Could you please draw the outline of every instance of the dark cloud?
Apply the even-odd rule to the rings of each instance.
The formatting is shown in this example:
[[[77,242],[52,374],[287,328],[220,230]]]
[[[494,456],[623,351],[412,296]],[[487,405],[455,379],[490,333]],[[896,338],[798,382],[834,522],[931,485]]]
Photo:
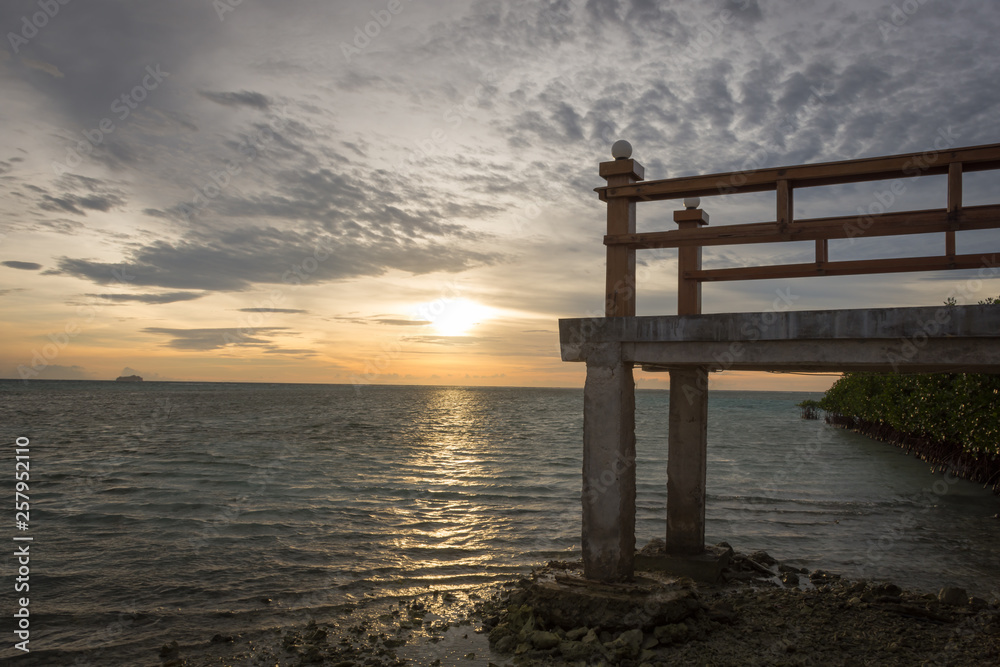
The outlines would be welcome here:
[[[74,174],[66,174],[56,180],[55,186],[63,192],[55,193],[35,185],[26,186],[31,190],[40,194],[38,207],[43,210],[57,212],[67,212],[79,215],[86,215],[87,210],[106,212],[114,208],[119,208],[125,205],[126,199],[124,192],[116,185],[110,182]]]
[[[273,349],[268,349],[264,350],[264,354],[275,354],[293,356],[299,358],[312,357],[319,356],[314,350],[289,348],[275,348]]]
[[[115,302],[136,302],[148,304],[163,304],[195,300],[205,296],[201,293],[189,292],[173,292],[161,294],[88,294],[85,296],[103,299]]]
[[[42,265],[37,263],[12,260],[0,262],[0,264],[9,268],[33,271],[42,269]]]
[[[263,110],[267,110],[271,103],[269,99],[264,95],[256,92],[245,91],[237,92],[221,92],[199,91],[199,95],[211,101],[221,105],[233,107],[244,106]]]
[[[58,263],[60,272],[100,284],[123,282],[137,287],[160,287],[170,289],[240,291],[257,284],[287,284],[320,283],[381,274],[393,269],[419,274],[441,271],[456,272],[495,262],[497,256],[445,244],[436,240],[422,238],[411,229],[375,229],[352,224],[343,226],[341,233],[283,231],[273,227],[193,232],[180,242],[155,241],[132,252],[126,261],[114,263],[64,257]]]
[[[165,346],[176,349],[205,351],[225,348],[229,346],[270,349],[280,349],[276,345],[266,338],[287,329],[280,327],[256,328],[206,328],[186,329],[154,327],[144,328],[143,332],[152,334],[168,336],[172,339]]]

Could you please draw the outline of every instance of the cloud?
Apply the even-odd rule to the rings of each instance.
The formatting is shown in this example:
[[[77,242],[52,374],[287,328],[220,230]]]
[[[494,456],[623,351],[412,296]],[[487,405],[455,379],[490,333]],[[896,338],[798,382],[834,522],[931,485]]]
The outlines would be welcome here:
[[[379,319],[373,319],[372,321],[379,324],[394,326],[425,326],[433,323],[431,321],[385,318],[381,318]]]
[[[103,299],[115,302],[137,302],[149,304],[163,304],[195,300],[203,297],[205,294],[192,292],[170,292],[172,293],[154,294],[88,294],[85,296]]]
[[[270,100],[262,94],[248,91],[234,92],[219,92],[199,91],[199,95],[220,105],[233,107],[244,106],[265,110],[270,106]]]
[[[462,346],[475,344],[489,339],[483,337],[471,336],[445,336],[425,335],[423,336],[406,336],[405,341],[451,346],[449,345]]]
[[[172,337],[166,345],[171,348],[177,349],[202,351],[226,348],[228,346],[273,349],[281,349],[273,343],[265,338],[287,329],[282,327],[254,328],[205,328],[187,329],[156,327],[143,328],[142,332]]]
[[[43,265],[36,263],[11,260],[0,262],[5,267],[22,270],[28,270],[32,271],[41,269]]]
[[[250,307],[239,309],[239,312],[254,313],[279,313],[296,314],[307,313],[307,310],[299,309],[273,308],[261,307]]]

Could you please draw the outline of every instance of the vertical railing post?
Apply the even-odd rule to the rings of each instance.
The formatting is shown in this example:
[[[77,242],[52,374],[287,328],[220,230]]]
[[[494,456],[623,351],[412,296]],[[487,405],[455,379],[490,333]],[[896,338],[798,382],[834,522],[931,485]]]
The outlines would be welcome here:
[[[947,209],[950,229],[946,233],[945,254],[952,262],[956,253],[956,238],[955,233],[962,207],[963,191],[963,165],[960,161],[949,165],[947,192]]]
[[[635,316],[635,250],[624,245],[613,245],[607,247],[605,317]],[[600,175],[606,179],[609,188],[631,185],[643,179],[644,171],[642,165],[631,159],[631,146],[626,141],[618,141],[612,148],[614,161],[599,163]],[[607,235],[635,234],[636,230],[636,201],[629,198],[607,198]]]
[[[707,442],[708,370],[701,366],[670,368],[667,481],[667,514],[666,547],[668,552],[675,555],[698,555],[704,551]],[[701,282],[689,274],[701,269],[702,248],[698,245],[678,248],[678,315],[696,315],[701,313]],[[709,216],[699,208],[699,199],[693,198],[684,202],[686,209],[674,212],[674,218],[680,229],[693,229],[709,223]]]

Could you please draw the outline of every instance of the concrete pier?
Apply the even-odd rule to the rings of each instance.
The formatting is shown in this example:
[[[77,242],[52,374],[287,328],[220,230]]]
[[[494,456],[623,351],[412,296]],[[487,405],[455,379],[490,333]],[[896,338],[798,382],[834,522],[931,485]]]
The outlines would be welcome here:
[[[587,375],[584,394],[583,519],[582,548],[585,573],[588,578],[608,582],[625,580],[632,575],[635,546],[635,476],[634,385],[632,364],[623,362],[620,345],[608,344],[598,348],[587,358]]]
[[[942,306],[936,307],[568,319],[559,320],[562,360],[587,363],[584,416],[582,548],[586,578],[607,582],[630,580],[634,570],[635,480],[635,417],[633,366],[670,372],[666,549],[670,555],[696,557],[704,551],[707,438],[708,376],[710,369],[932,372],[1000,372],[1000,306]]]
[[[1000,204],[964,206],[963,173],[1000,169],[1000,144],[960,148],[936,154],[936,163],[923,169],[924,175],[947,175],[946,208],[888,212],[868,218],[860,229],[857,216],[795,219],[794,190],[910,177],[911,166],[924,160],[921,153],[646,181],[644,167],[632,158],[632,145],[621,139],[612,146],[613,161],[599,163],[599,174],[608,184],[594,189],[607,206],[605,317],[559,320],[562,360],[587,363],[584,418],[582,551],[586,578],[614,583],[632,578],[634,568],[635,460],[633,367],[670,373],[665,563],[695,572],[717,572],[717,557],[705,549],[707,450],[708,373],[728,370],[1000,373],[1000,307],[994,305],[809,311],[789,311],[797,298],[786,286],[768,312],[702,314],[702,282],[713,282],[951,270],[977,270],[977,281],[1000,274],[1000,252],[957,254],[957,234],[969,230],[1000,229]],[[675,248],[677,252],[677,316],[636,317],[636,250]],[[702,268],[702,247],[803,241],[815,242],[814,261],[789,264]],[[830,240],[942,233],[944,253],[928,256],[830,260]],[[711,226],[700,197],[775,191],[774,221]],[[676,230],[637,231],[636,204],[664,200],[683,201],[684,209],[673,212]]]

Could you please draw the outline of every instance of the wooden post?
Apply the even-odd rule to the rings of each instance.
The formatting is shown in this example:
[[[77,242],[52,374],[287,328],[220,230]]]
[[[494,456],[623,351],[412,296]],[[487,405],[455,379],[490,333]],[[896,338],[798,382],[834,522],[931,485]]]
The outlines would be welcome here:
[[[608,246],[607,251],[607,263],[605,313],[606,317],[635,316],[635,250],[622,246]],[[607,203],[607,235],[634,234],[636,230],[636,205],[634,199],[624,198],[612,198]],[[608,187],[617,187],[631,185],[643,179],[644,170],[643,166],[626,156],[613,161],[600,163],[600,175],[607,180]],[[631,154],[631,146],[626,153]]]
[[[778,179],[776,185],[776,201],[777,207],[776,216],[776,220],[781,231],[785,231],[794,220],[793,205],[793,189],[787,179]]]
[[[946,256],[953,259],[956,253],[956,241],[954,227],[957,223],[959,214],[962,207],[963,189],[963,165],[959,162],[949,164],[948,179],[948,201],[947,206],[949,222],[953,228],[946,232]]]
[[[701,281],[687,276],[689,272],[701,270],[702,246],[683,246],[678,249],[678,315],[701,314]],[[702,210],[694,208],[674,212],[674,219],[680,230],[697,228],[709,224],[709,215]]]
[[[670,378],[668,445],[666,550],[673,555],[698,555],[704,551],[705,501],[706,490],[707,444],[708,370],[703,367],[671,368]],[[701,313],[701,282],[688,274],[701,269],[702,248],[698,245],[678,248],[678,315],[696,315]],[[692,201],[693,207],[673,213],[680,229],[693,229],[709,223],[709,216]]]

